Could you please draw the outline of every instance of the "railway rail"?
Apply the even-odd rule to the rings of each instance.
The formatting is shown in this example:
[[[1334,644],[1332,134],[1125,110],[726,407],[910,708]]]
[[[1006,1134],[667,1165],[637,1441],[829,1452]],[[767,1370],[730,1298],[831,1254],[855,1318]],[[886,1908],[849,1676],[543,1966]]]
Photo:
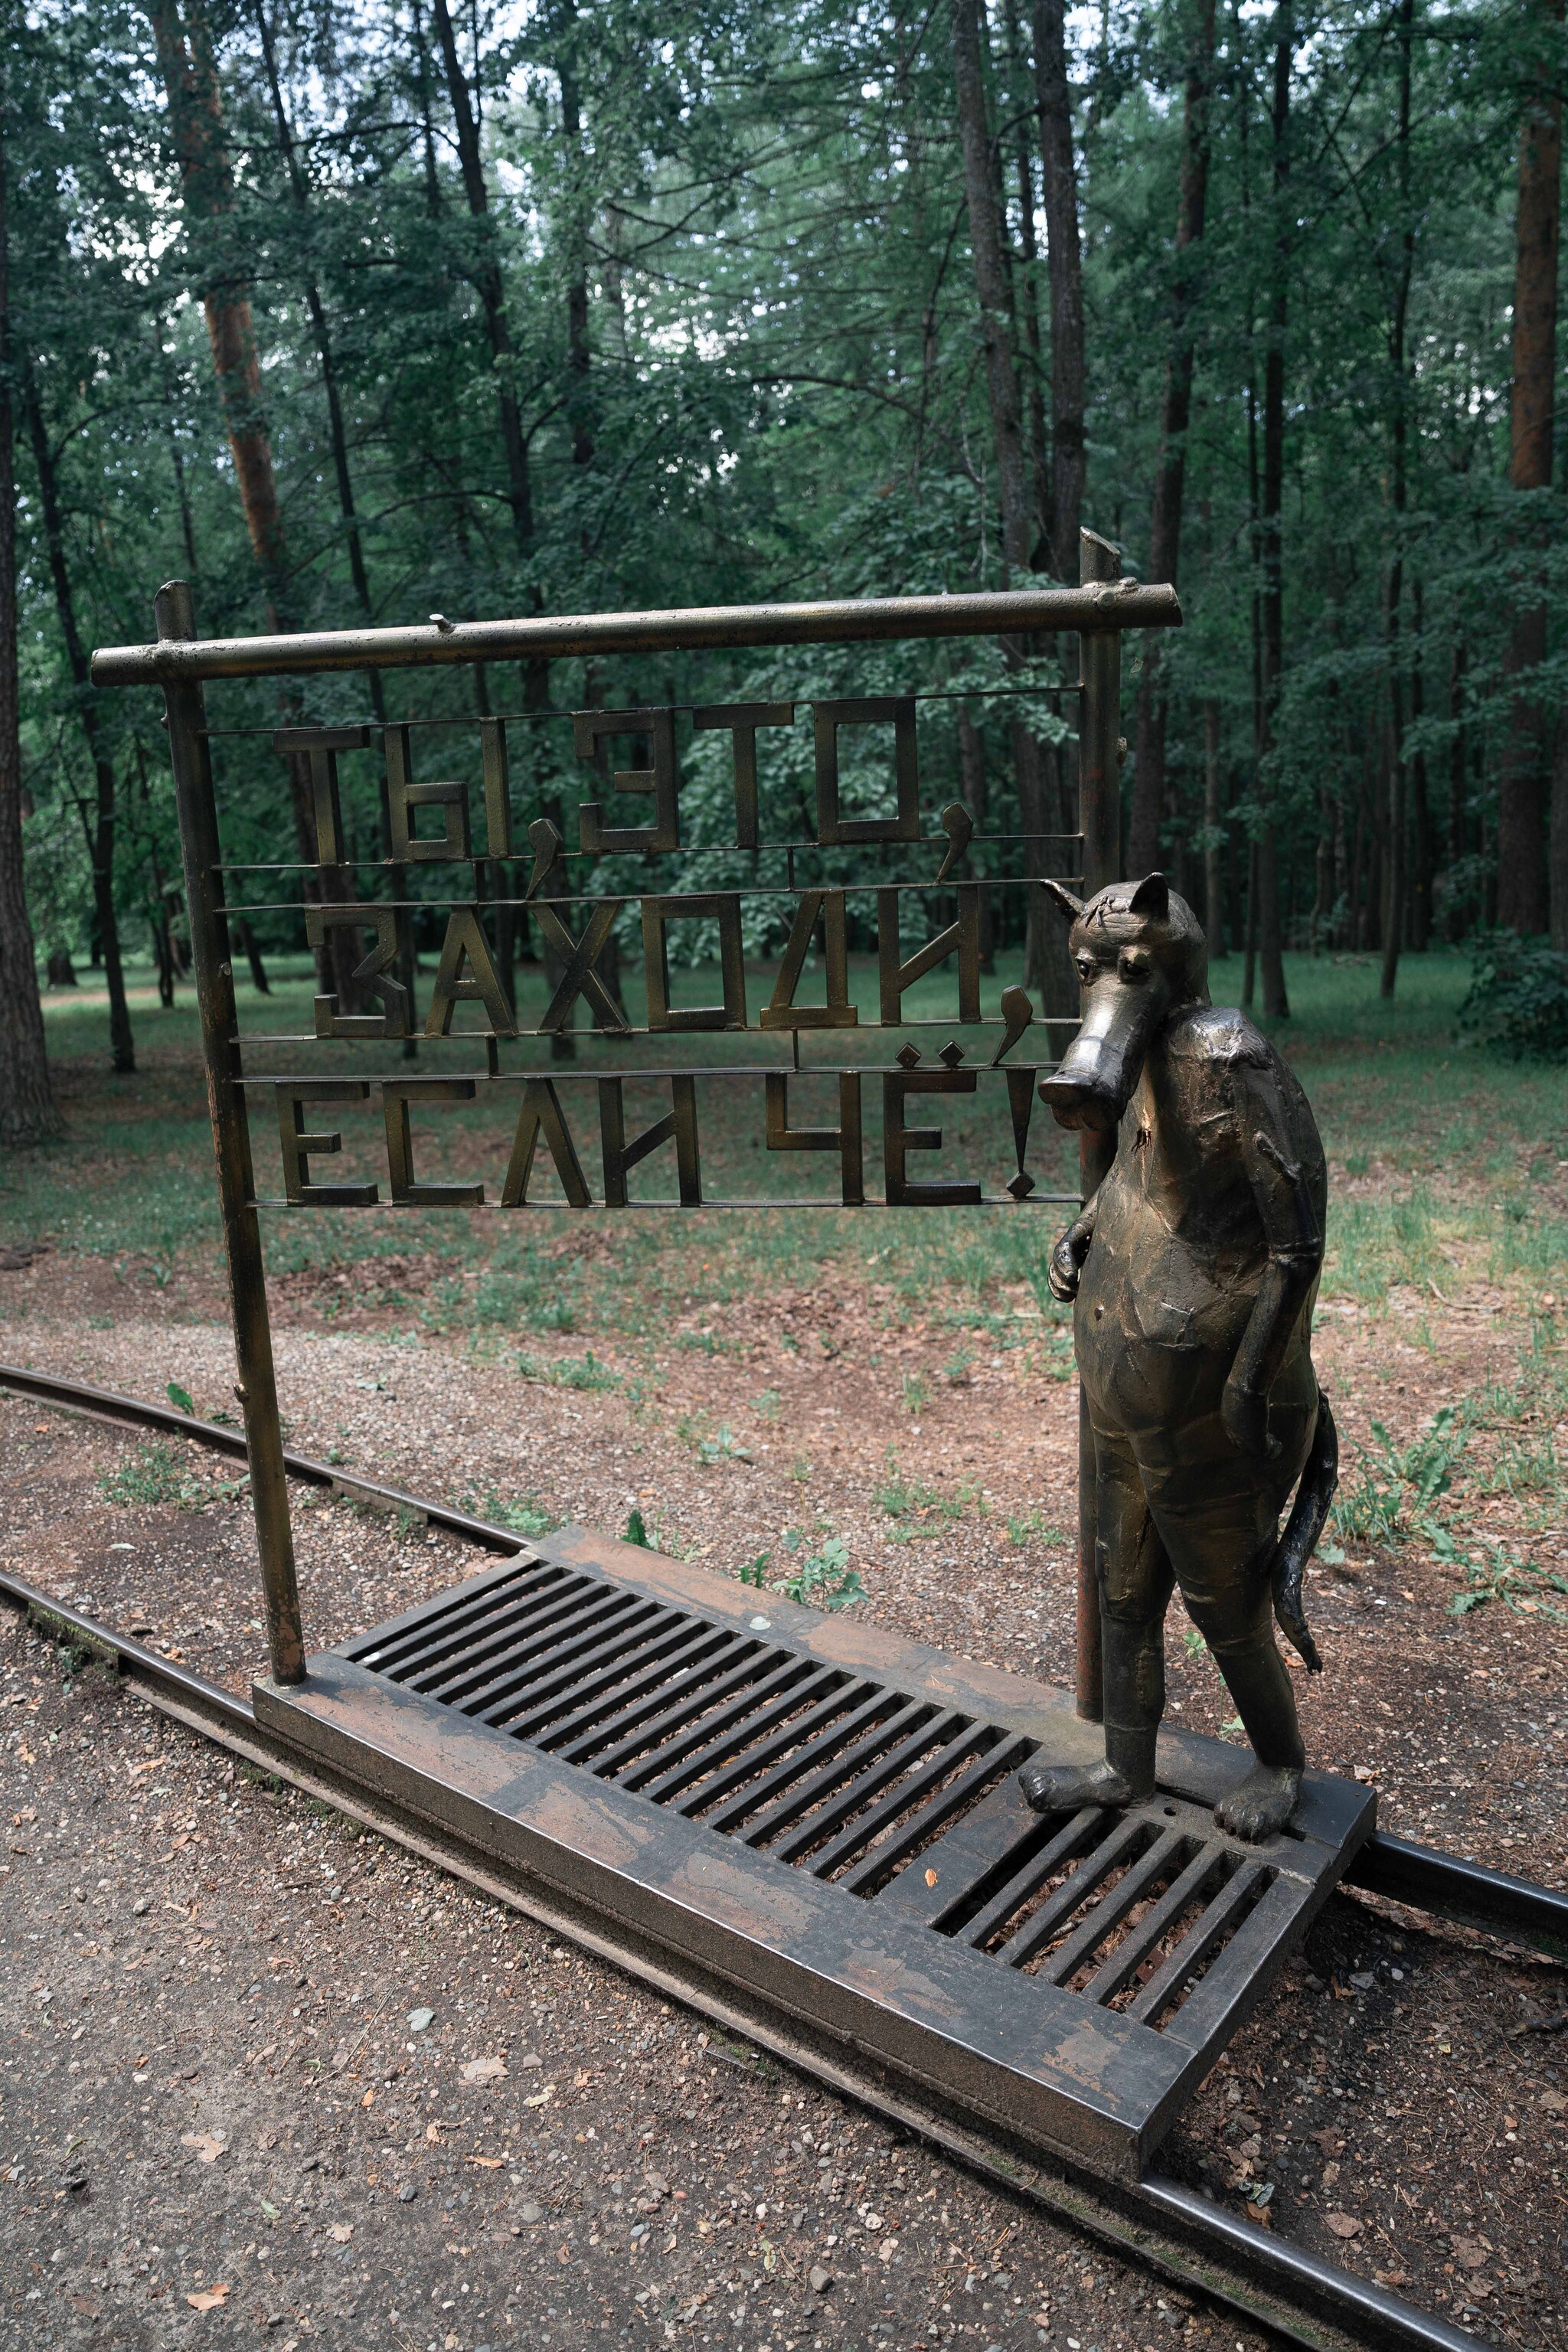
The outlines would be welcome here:
[[[1183,2287],[1201,2293],[1313,2352],[1365,2345],[1394,2352],[1458,2352],[1482,2339],[1242,2218],[1154,2169],[1121,2187],[960,2125],[871,2066],[863,2073],[737,1996],[734,1988],[666,1953],[631,1951],[500,1861],[364,1782],[303,1755],[258,1719],[250,1702],[19,1578],[0,1570],[0,1596],[50,1633],[98,1653],[160,1711],[358,1820],[445,1871],[722,2021],[754,2043],[907,2128],[1031,2204]],[[1568,1958],[1568,1895],[1378,1831],[1362,1847],[1343,1882],[1425,1914],[1560,1958]],[[245,1433],[159,1403],[0,1363],[0,1390],[81,1417],[184,1437],[234,1458],[246,1454]],[[520,1550],[514,1532],[433,1501],[288,1450],[282,1458],[289,1477],[385,1508],[405,1510],[498,1557]]]

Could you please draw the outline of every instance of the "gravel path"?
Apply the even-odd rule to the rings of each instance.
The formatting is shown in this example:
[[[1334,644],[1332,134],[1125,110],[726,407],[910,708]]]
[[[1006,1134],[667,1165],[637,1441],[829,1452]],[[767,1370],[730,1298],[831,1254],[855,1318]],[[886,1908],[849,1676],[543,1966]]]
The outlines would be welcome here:
[[[1261,2341],[1099,2255],[948,2164],[551,1939],[293,1795],[267,1790],[89,1670],[68,1687],[59,1652],[16,1630],[4,1634],[0,1762],[10,1847],[0,1879],[5,2058],[0,2297],[29,2345],[161,2347],[216,2338],[460,2352],[521,2339],[807,2347],[1055,2345],[1077,2352]],[[637,1507],[664,1547],[725,1570],[766,1551],[782,1575],[787,1527],[842,1534],[880,1623],[994,1664],[1060,1680],[1070,1671],[1075,1396],[1041,1346],[984,1349],[946,1379],[931,1328],[825,1286],[721,1309],[680,1298],[645,1347],[552,1334],[480,1356],[391,1310],[300,1285],[278,1318],[280,1378],[292,1443],[421,1492],[619,1529]],[[1509,2344],[1562,2342],[1568,2074],[1563,1971],[1485,1952],[1340,1898],[1166,2142],[1165,2167]],[[1313,1756],[1375,1783],[1390,1826],[1561,1884],[1567,1822],[1562,1627],[1496,1606],[1455,1620],[1452,1575],[1399,1552],[1359,1551],[1310,1588],[1329,1673],[1302,1689]],[[231,1466],[192,1446],[157,1447],[13,1400],[0,1402],[0,1556],[23,1574],[242,1688],[261,1658],[252,1541]],[[2,1277],[0,1355],[153,1396],[175,1379],[211,1413],[228,1399],[233,1358],[216,1300],[182,1279],[152,1293],[101,1266],[47,1258]],[[1320,1355],[1352,1454],[1374,1414],[1405,1444],[1442,1398],[1511,1367],[1519,1330],[1484,1297],[1416,1340],[1415,1312],[1324,1315]],[[421,1525],[300,1495],[296,1527],[310,1641],[325,1644],[457,1581],[474,1556]],[[1173,1623],[1173,1700],[1189,1727],[1219,1729],[1229,1705]]]

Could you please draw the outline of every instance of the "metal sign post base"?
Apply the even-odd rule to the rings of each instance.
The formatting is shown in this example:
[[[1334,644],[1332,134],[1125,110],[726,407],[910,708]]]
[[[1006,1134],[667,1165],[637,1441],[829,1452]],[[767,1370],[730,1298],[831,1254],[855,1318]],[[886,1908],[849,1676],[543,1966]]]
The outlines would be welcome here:
[[[1175,2115],[1267,1988],[1374,1826],[1375,1798],[1353,1782],[1311,1774],[1290,1832],[1251,1847],[1217,1830],[1210,1808],[1247,1765],[1247,1751],[1185,1735],[1163,1742],[1156,1798],[1128,1811],[1041,1819],[1022,1802],[1016,1774],[1040,1745],[1057,1758],[1097,1746],[1068,1695],[763,1594],[638,1548],[571,1528],[366,1634],[311,1658],[302,1684],[255,1685],[256,1718],[276,1738],[519,1873],[609,1949],[672,1967],[702,2006],[705,1988],[776,2023],[810,2063],[846,2055],[970,2127],[1123,2183],[1136,2182]]]

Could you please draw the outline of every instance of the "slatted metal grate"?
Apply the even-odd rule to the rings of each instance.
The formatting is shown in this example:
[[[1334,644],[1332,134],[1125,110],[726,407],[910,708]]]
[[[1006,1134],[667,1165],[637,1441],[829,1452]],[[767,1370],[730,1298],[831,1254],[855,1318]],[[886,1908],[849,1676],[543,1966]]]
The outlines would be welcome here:
[[[1033,1738],[769,1638],[767,1621],[742,1626],[668,1603],[605,1576],[526,1553],[486,1579],[347,1645],[342,1654],[362,1669],[868,1902],[884,1897],[946,1940],[1159,2030],[1174,2016],[1275,1882],[1275,1867],[1219,1834],[1204,1809],[1171,1798],[1113,1817],[1097,1810],[1042,1820],[1022,1806],[1013,1777],[1037,1748]]]

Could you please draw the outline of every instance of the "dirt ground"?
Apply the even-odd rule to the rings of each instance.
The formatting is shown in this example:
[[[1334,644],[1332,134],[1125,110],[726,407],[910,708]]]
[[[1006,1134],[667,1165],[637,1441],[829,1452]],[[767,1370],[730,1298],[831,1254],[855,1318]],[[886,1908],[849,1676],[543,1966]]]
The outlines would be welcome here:
[[[1065,2346],[1071,2352],[1258,2339],[1096,2252],[883,2126],[714,2035],[693,2018],[290,1794],[269,1791],[89,1671],[68,1682],[58,1652],[21,1628],[3,1633],[5,2055],[0,2301],[29,2344],[160,2346],[218,2337],[468,2352],[521,2338],[787,2347]],[[842,1538],[879,1623],[986,1662],[1058,1681],[1070,1675],[1077,1396],[1046,1336],[952,1353],[952,1334],[837,1278],[723,1306],[684,1294],[645,1345],[531,1333],[523,1360],[421,1328],[408,1307],[439,1269],[405,1266],[395,1306],[336,1276],[287,1277],[275,1302],[280,1392],[295,1446],[491,1515],[507,1507],[619,1530],[637,1508],[661,1547],[729,1572],[767,1552],[773,1579],[789,1571],[786,1528]],[[1339,1897],[1165,2144],[1163,2168],[1502,2343],[1560,2344],[1568,2254],[1568,2065],[1563,1973]],[[1346,1545],[1308,1588],[1327,1674],[1297,1681],[1312,1759],[1375,1785],[1384,1826],[1552,1884],[1568,1882],[1568,1630],[1539,1608],[1448,1613],[1458,1576],[1417,1546]],[[0,1402],[0,1558],[28,1579],[241,1688],[261,1660],[251,1538],[232,1466],[195,1447],[158,1447],[11,1399]],[[108,1263],[47,1255],[0,1275],[0,1357],[154,1397],[177,1381],[205,1414],[231,1407],[232,1354],[219,1299],[185,1275],[155,1288]],[[1461,1302],[1396,1294],[1379,1313],[1331,1299],[1320,1314],[1317,1358],[1353,1464],[1377,1420],[1405,1447],[1447,1401],[1516,1376],[1521,1323],[1505,1297],[1476,1284]],[[310,1643],[323,1646],[457,1580],[474,1556],[426,1527],[301,1493],[295,1521]],[[1476,1525],[1545,1564],[1568,1559],[1568,1531],[1503,1487],[1470,1504]],[[1172,1618],[1171,1706],[1190,1728],[1220,1731],[1230,1703]]]

